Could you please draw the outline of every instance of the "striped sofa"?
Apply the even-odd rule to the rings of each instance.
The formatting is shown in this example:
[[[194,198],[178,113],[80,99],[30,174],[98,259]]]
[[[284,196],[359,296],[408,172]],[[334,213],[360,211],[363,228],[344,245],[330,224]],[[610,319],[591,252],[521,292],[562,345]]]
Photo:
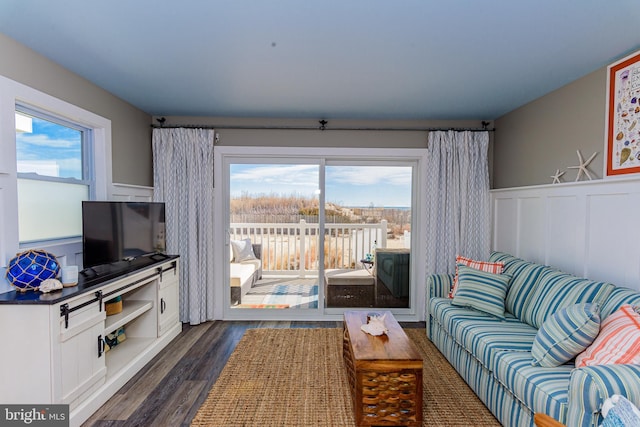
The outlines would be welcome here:
[[[599,303],[601,320],[615,311],[624,303],[640,305],[640,292],[607,283],[578,278],[544,265],[528,262],[505,253],[492,252],[490,262],[504,261],[504,273],[512,276],[505,300],[505,321],[472,309],[452,305],[447,296],[453,282],[453,275],[432,275],[427,278],[427,335],[484,403],[504,426],[534,426],[533,413],[544,413],[569,426],[598,426],[601,421],[600,410],[605,399],[615,394],[621,394],[637,405],[640,404],[640,365],[606,365],[574,368],[573,361],[555,368],[532,366],[531,349],[537,332],[545,320],[561,308],[580,303]]]

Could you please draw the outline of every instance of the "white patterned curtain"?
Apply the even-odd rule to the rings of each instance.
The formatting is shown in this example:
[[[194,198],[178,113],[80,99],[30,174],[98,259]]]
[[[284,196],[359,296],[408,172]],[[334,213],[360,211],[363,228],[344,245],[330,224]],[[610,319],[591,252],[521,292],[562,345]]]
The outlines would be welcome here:
[[[215,131],[211,129],[168,128],[154,129],[152,142],[154,175],[154,200],[166,202],[167,238],[167,253],[181,255],[180,288],[180,320],[195,325],[213,318],[213,205],[214,191],[213,184]]]
[[[427,231],[426,270],[427,274],[440,273],[452,273],[455,269],[455,258],[458,254],[478,260],[485,260],[489,257],[490,247],[490,205],[488,164],[487,155],[489,139],[488,132],[454,131],[435,131],[429,133],[428,141],[426,197],[427,219]]]

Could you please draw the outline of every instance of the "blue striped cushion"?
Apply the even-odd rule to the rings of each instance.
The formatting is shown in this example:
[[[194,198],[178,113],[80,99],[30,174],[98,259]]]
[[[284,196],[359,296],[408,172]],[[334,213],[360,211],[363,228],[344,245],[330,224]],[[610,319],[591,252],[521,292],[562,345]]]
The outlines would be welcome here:
[[[501,352],[497,354],[496,369],[493,373],[499,381],[529,408],[535,413],[541,412],[549,415],[558,420],[565,420],[567,415],[569,390],[569,379],[574,368],[573,364],[565,364],[552,369],[541,367],[531,366],[531,353],[517,352]]]
[[[547,319],[562,308],[581,303],[603,303],[614,289],[614,285],[604,282],[599,282],[577,277],[545,266],[544,270],[540,275],[533,294],[528,301],[522,314],[521,320],[539,329]]]
[[[512,278],[510,286],[505,303],[505,309],[523,321],[523,313],[528,302],[535,289],[535,285],[539,275],[545,267],[541,265],[524,261],[519,261],[507,264],[503,270],[503,274],[510,274]]]
[[[605,400],[612,395],[619,394],[624,396],[635,404],[640,404],[640,365],[630,365],[620,364],[618,365],[600,365],[574,369],[572,373],[569,388],[569,398],[570,404],[565,424],[569,426],[591,427],[600,425],[602,420],[600,411]]]
[[[453,306],[448,298],[440,298],[431,301],[431,312],[434,317],[433,323],[440,325],[452,336],[455,341],[469,351],[489,370],[493,370],[495,354],[500,351],[520,351],[529,353],[537,330],[529,325],[523,323],[508,313],[505,314],[505,320],[501,320],[493,316],[477,311],[462,307]]]
[[[562,309],[546,320],[536,335],[531,352],[533,358],[532,366],[555,367],[564,364],[586,349],[598,335],[600,326],[599,310],[597,304],[587,304],[573,305]]]
[[[453,305],[458,306],[469,307],[495,316],[504,320],[504,311],[505,297],[508,289],[511,276],[504,274],[495,274],[474,269],[466,266],[462,264],[458,264],[458,287],[455,295],[452,301]]]
[[[634,306],[640,306],[640,292],[632,289],[617,286],[602,305],[600,313],[601,320],[605,320],[609,315],[617,311],[622,305],[627,304]]]

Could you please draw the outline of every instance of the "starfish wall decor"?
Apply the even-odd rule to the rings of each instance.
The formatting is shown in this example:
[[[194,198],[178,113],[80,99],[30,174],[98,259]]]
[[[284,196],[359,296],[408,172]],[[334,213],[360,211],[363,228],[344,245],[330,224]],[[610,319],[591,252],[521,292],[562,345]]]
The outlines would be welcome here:
[[[565,173],[565,171],[560,172],[560,171],[561,170],[557,169],[555,174],[551,176],[550,176],[553,180],[552,184],[561,183],[560,179]]]
[[[583,159],[581,152],[577,149],[577,153],[579,160],[580,165],[576,166],[568,166],[568,169],[578,169],[578,173],[575,181],[578,182],[583,174],[590,180],[593,180],[587,168],[590,163],[596,156],[598,152],[594,152],[585,162]]]

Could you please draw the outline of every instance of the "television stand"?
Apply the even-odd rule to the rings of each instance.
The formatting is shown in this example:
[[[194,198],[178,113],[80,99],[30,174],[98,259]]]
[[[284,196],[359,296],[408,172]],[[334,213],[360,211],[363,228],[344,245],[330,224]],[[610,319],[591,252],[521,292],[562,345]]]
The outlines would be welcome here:
[[[155,261],[161,261],[165,260],[170,256],[162,253],[155,253],[150,255],[149,254],[149,258]]]
[[[162,261],[147,260],[144,264],[122,269],[112,268],[105,272],[89,269],[98,275],[87,278],[80,276],[78,286],[46,294],[36,291],[21,293],[14,291],[0,294],[0,323],[11,326],[0,329],[0,342],[14,344],[1,348],[0,363],[6,367],[15,366],[17,361],[32,360],[37,355],[37,369],[5,369],[0,387],[0,401],[4,404],[69,404],[70,426],[79,426],[106,402],[181,332],[182,325],[179,319],[179,257],[169,255]],[[123,327],[126,339],[107,350],[106,336]],[[106,316],[105,302],[121,296],[122,306],[121,312]]]

